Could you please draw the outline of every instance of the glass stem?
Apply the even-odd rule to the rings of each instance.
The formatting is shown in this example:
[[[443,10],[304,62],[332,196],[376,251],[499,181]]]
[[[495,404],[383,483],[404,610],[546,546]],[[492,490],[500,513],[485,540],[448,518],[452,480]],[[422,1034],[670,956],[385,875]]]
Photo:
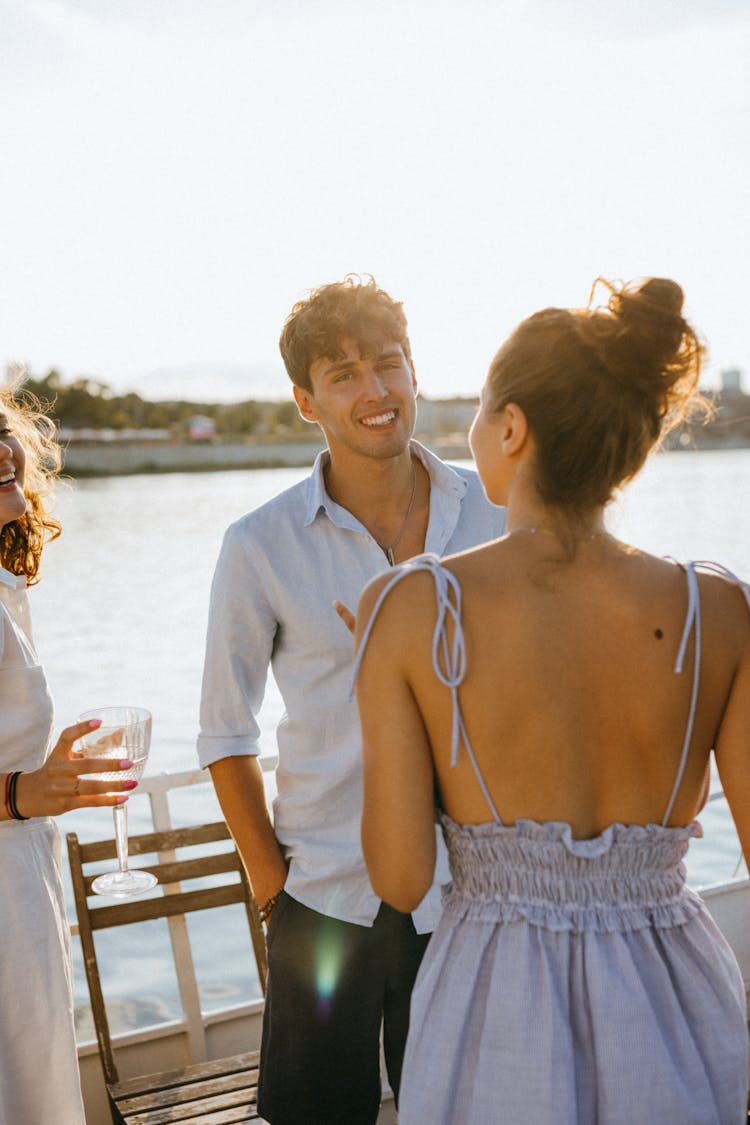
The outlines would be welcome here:
[[[128,834],[127,803],[113,807],[114,826],[119,869],[122,874],[128,872]]]

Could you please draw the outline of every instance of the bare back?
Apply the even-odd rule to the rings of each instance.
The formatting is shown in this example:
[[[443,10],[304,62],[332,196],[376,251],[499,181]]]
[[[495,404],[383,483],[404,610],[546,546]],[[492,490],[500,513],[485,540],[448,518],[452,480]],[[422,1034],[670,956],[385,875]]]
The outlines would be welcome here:
[[[533,536],[508,537],[443,562],[460,587],[466,671],[458,696],[466,732],[491,798],[505,825],[522,818],[570,823],[575,838],[594,837],[611,823],[662,823],[679,767],[691,705],[696,635],[689,636],[682,673],[674,673],[689,606],[686,570],[604,538],[584,543],[570,562]],[[493,815],[466,753],[460,753],[455,768],[451,767],[452,698],[433,669],[432,642],[436,613],[434,584],[429,574],[418,574],[393,591],[383,608],[389,632],[401,621],[397,656],[422,718],[446,813],[460,823],[482,823]],[[718,577],[702,574],[698,577],[702,624],[700,686],[685,770],[667,823],[680,826],[692,820],[705,800],[708,763],[750,629],[740,590]]]

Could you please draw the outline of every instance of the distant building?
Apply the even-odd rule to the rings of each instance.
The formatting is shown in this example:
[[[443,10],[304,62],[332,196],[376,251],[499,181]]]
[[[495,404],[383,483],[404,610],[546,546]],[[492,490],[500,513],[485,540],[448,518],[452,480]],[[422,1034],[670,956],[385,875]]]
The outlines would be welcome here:
[[[437,400],[427,399],[420,395],[418,399],[417,421],[416,430],[417,436],[442,437],[455,434],[466,435],[476,412],[478,402],[477,398],[456,397]]]
[[[742,371],[738,368],[724,369],[720,374],[721,382],[721,392],[724,397],[733,397],[742,395]]]
[[[213,418],[203,415],[196,415],[190,418],[188,426],[188,435],[191,441],[211,441],[216,435],[216,425]]]

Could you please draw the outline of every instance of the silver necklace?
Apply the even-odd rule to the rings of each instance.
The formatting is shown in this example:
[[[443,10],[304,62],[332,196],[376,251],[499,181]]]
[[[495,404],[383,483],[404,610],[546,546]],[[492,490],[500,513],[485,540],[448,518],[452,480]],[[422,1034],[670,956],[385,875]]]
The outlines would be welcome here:
[[[395,566],[395,558],[394,553],[402,537],[405,530],[411,514],[415,498],[416,490],[416,469],[412,461],[412,485],[410,499],[405,516],[397,536],[393,543],[388,547],[379,544],[385,555],[390,566]]]
[[[527,532],[533,535],[542,534],[547,534],[559,539],[559,534],[552,529],[541,526],[521,525],[508,532],[508,537],[523,532]],[[607,536],[606,530],[592,532],[582,538],[590,540]]]

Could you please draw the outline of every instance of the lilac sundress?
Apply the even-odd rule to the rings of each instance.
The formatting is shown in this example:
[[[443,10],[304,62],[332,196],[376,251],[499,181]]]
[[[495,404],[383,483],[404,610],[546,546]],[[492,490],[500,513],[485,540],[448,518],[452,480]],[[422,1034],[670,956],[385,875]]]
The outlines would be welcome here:
[[[396,572],[381,594],[360,647],[358,665],[383,598],[400,579],[415,569],[430,571],[437,587],[438,617],[433,638],[433,663],[437,676],[453,693],[452,765],[463,742],[494,820],[478,825],[462,825],[440,813],[453,879],[444,894],[444,912],[431,940],[414,989],[399,1105],[399,1125],[652,1125],[737,1125],[747,1119],[748,1039],[745,989],[735,957],[698,895],[685,885],[684,857],[691,838],[702,835],[700,826],[666,827],[683,775],[691,737],[700,676],[700,606],[696,564],[740,582],[717,564],[691,563],[686,568],[690,602],[675,672],[681,672],[689,637],[695,637],[695,660],[690,710],[677,777],[661,824],[636,825],[612,824],[594,839],[574,839],[568,823],[521,820],[504,827],[467,739],[457,693],[466,669],[459,583],[433,556],[420,556]],[[450,645],[445,626],[450,616],[454,627]],[[749,605],[750,588],[740,583]]]

